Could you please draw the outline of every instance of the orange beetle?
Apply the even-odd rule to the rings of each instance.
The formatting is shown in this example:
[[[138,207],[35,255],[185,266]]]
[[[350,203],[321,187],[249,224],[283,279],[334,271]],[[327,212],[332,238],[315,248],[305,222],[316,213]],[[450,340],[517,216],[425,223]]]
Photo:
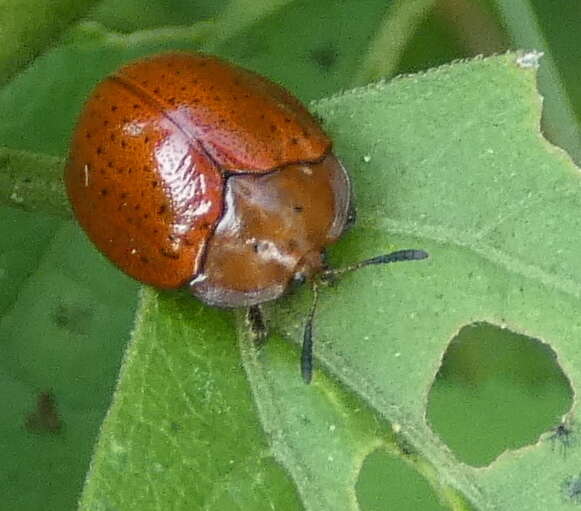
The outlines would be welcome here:
[[[293,281],[308,279],[323,271],[323,250],[340,237],[348,221],[351,195],[349,176],[331,150],[331,141],[305,107],[285,89],[254,73],[214,57],[195,53],[167,53],[139,60],[118,70],[99,84],[91,94],[78,121],[65,174],[66,187],[77,219],[95,245],[122,270],[139,281],[164,289],[185,288],[207,304],[222,307],[252,307],[281,296]],[[310,345],[303,354],[303,375],[310,380]],[[258,325],[262,323],[256,309],[250,315]]]

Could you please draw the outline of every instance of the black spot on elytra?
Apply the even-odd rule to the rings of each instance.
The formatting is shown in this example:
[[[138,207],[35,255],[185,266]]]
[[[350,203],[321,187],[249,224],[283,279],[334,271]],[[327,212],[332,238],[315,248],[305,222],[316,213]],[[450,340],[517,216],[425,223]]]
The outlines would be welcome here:
[[[159,249],[160,254],[164,256],[165,257],[172,259],[177,260],[180,258],[179,253],[178,251],[169,249],[164,247],[163,247]]]

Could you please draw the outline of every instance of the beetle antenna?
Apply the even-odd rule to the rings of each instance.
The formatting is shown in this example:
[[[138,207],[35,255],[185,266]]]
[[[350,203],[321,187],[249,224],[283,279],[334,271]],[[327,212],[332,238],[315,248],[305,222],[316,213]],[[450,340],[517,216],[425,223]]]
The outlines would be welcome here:
[[[308,384],[311,382],[313,371],[313,324],[319,296],[319,285],[321,281],[331,280],[345,273],[357,270],[370,265],[387,264],[397,262],[420,260],[428,258],[429,254],[423,250],[411,249],[405,249],[385,254],[361,261],[352,265],[337,269],[330,269],[323,271],[320,275],[320,280],[314,280],[312,285],[313,293],[313,300],[306,321],[303,334],[303,340],[301,356],[301,372],[304,382]]]
[[[401,250],[367,259],[348,266],[336,269],[330,269],[323,272],[321,276],[325,280],[330,280],[345,273],[354,271],[370,265],[387,264],[397,262],[401,262],[419,260],[425,259],[429,257],[428,253],[422,250],[414,249],[404,249]]]
[[[303,334],[303,342],[301,356],[301,372],[304,382],[308,384],[311,382],[313,371],[313,337],[312,333],[313,327],[314,317],[318,301],[319,292],[318,291],[318,285],[316,281],[314,281],[312,286],[313,292],[313,298],[310,310],[307,317]]]

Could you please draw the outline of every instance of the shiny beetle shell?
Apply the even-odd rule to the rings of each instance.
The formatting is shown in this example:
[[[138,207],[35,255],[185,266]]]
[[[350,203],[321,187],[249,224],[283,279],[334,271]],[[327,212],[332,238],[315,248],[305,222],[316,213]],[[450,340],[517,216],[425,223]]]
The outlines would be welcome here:
[[[314,117],[285,89],[254,73],[212,56],[187,53],[161,54],[131,63],[106,78],[92,92],[81,114],[73,138],[64,180],[77,219],[95,245],[122,270],[139,281],[161,288],[186,288],[208,304],[229,307],[257,304],[280,296],[292,280],[308,277],[320,270],[323,248],[337,240],[345,227],[350,197],[349,179],[343,167],[331,152],[331,142]]]

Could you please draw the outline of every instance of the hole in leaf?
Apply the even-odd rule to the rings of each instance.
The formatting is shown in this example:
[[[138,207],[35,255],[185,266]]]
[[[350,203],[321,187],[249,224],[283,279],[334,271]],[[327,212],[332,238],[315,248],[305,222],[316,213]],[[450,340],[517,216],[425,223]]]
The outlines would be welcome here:
[[[571,408],[573,395],[570,383],[557,362],[555,353],[549,346],[535,339],[486,323],[476,323],[463,328],[450,344],[429,395],[427,415],[432,428],[463,462],[476,466],[487,465],[505,450],[519,448],[536,442],[541,434],[559,426],[563,415]]]
[[[426,479],[413,469],[411,465],[391,455],[384,449],[378,449],[368,455],[362,466],[356,486],[356,493],[359,504],[362,511],[383,511],[389,509],[401,511],[443,511],[448,508],[441,505]]]

